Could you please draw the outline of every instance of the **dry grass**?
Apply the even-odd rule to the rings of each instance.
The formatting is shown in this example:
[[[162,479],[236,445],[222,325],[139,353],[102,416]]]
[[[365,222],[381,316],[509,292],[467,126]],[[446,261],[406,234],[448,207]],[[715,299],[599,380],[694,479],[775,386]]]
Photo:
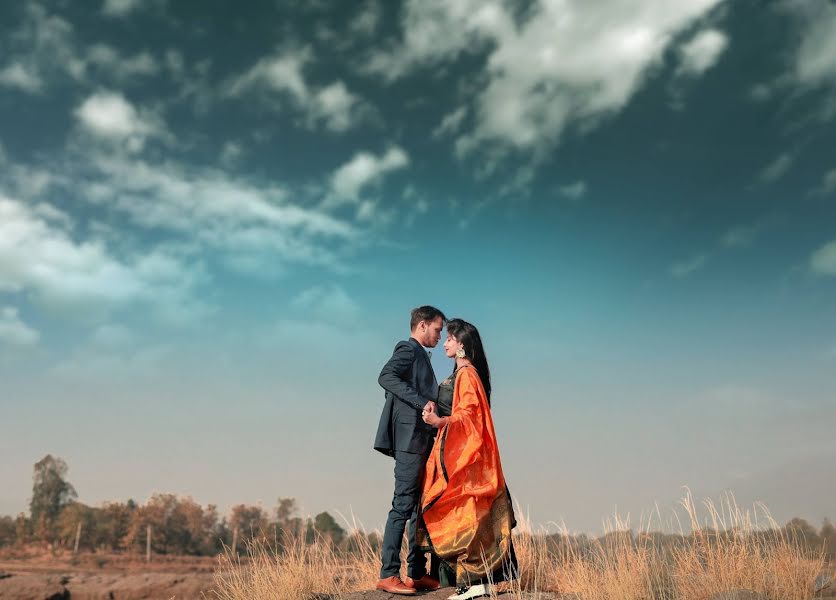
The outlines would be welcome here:
[[[673,554],[672,570],[680,598],[684,600],[704,600],[724,591],[736,589],[748,589],[764,595],[771,600],[806,600],[811,597],[813,582],[825,565],[823,553],[804,549],[800,542],[785,533],[772,518],[764,505],[756,505],[753,512],[743,510],[735,502],[733,496],[728,496],[719,507],[709,501],[705,503],[708,514],[708,527],[701,525],[692,499],[688,495],[682,503],[690,519],[692,531],[689,544],[675,550]]]
[[[520,567],[519,579],[510,583],[504,598],[533,598],[544,592],[571,594],[584,600],[708,600],[720,593],[744,588],[762,594],[770,600],[809,600],[814,579],[824,568],[823,552],[810,552],[780,528],[762,505],[756,506],[754,512],[743,511],[730,495],[720,506],[706,501],[704,525],[689,494],[681,503],[690,527],[675,544],[664,548],[650,532],[650,521],[634,536],[627,522],[616,517],[606,525],[606,535],[596,540],[578,538],[562,528],[559,536],[548,537],[544,532],[532,532],[524,521],[514,539]],[[338,598],[350,592],[373,589],[379,574],[379,554],[363,533],[355,533],[351,541],[351,553],[340,552],[324,539],[308,545],[299,539],[285,539],[282,552],[262,540],[251,543],[245,561],[227,552],[215,573],[215,595],[221,600],[293,600],[325,597]]]

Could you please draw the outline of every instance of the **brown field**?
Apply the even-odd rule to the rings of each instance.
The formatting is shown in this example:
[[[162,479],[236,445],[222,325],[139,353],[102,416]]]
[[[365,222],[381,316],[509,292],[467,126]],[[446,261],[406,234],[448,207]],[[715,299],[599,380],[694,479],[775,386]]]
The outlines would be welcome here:
[[[520,563],[519,577],[501,597],[513,599],[571,598],[575,600],[807,600],[814,598],[836,598],[834,585],[814,595],[814,581],[823,574],[836,575],[836,565],[825,563],[823,550],[806,548],[763,514],[762,521],[730,502],[719,508],[706,503],[707,518],[698,518],[696,508],[688,497],[683,505],[690,522],[689,532],[667,546],[647,528],[636,533],[616,518],[602,538],[580,542],[565,531],[550,536],[534,532],[523,522],[514,540]],[[377,580],[380,558],[365,534],[356,533],[351,553],[339,550],[325,538],[309,543],[297,538],[285,538],[280,550],[264,539],[251,540],[246,556],[229,553],[214,558],[154,556],[149,564],[138,555],[118,554],[51,552],[43,549],[9,550],[0,553],[0,599],[35,600],[163,599],[168,600],[386,600],[387,594],[371,592]],[[428,600],[447,597],[451,589],[423,595]]]
[[[217,559],[212,557],[182,557],[154,556],[151,563],[146,563],[141,556],[118,554],[82,553],[74,557],[70,552],[55,553],[36,548],[23,550],[6,550],[0,553],[0,600],[38,600],[70,598],[74,600],[119,600],[164,599],[195,600],[214,597],[209,592],[213,586],[213,570],[217,565]]]

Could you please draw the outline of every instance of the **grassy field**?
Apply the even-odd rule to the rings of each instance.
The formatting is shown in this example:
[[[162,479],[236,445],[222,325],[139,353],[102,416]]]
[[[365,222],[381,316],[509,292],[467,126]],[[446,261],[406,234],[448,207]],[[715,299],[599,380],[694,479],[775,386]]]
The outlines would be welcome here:
[[[821,552],[808,549],[779,528],[762,505],[745,512],[730,499],[719,507],[707,502],[701,516],[690,497],[681,504],[686,517],[679,544],[659,545],[659,537],[650,534],[650,523],[636,535],[618,517],[609,522],[606,535],[592,542],[570,535],[564,528],[558,536],[532,531],[524,524],[514,539],[520,563],[519,577],[502,598],[530,598],[532,593],[574,594],[585,600],[707,600],[723,592],[744,589],[759,593],[772,600],[807,600],[812,598],[815,578],[829,569]],[[373,589],[378,577],[379,555],[364,536],[358,536],[357,551],[347,555],[336,551],[325,539],[311,544],[297,539],[284,540],[281,553],[265,540],[254,540],[245,558],[227,553],[215,573],[215,594],[222,600],[294,600],[328,596],[335,598],[357,591]]]

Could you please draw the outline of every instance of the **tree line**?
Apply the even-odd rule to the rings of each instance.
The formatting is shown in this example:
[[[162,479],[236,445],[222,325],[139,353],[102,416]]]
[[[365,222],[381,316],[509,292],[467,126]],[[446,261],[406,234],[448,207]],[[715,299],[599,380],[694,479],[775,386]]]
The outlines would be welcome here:
[[[245,552],[247,541],[253,537],[263,537],[280,547],[285,535],[305,538],[308,542],[324,539],[338,548],[350,552],[361,546],[379,549],[380,535],[358,532],[349,535],[327,511],[312,518],[300,518],[295,498],[280,498],[270,513],[260,506],[240,504],[233,507],[228,516],[220,516],[215,505],[202,506],[189,497],[180,497],[173,494],[155,494],[145,503],[140,505],[132,500],[105,503],[96,508],[77,501],[76,491],[67,479],[68,466],[62,459],[48,455],[34,465],[32,496],[28,515],[0,516],[0,547],[20,545],[36,542],[50,544],[54,547],[87,550],[145,552],[149,541],[151,551],[158,554],[212,556],[228,548]],[[823,550],[829,560],[836,560],[836,528],[827,518],[818,529],[803,519],[795,518],[782,527],[783,532],[813,551]],[[611,532],[606,535],[629,535],[634,542],[641,536],[651,536],[654,543],[665,549],[683,542],[682,535],[656,532],[634,534],[630,532]],[[582,534],[570,538],[556,533],[547,540],[554,550],[569,542],[580,546],[597,541]],[[733,535],[728,532],[714,532],[713,535]]]
[[[47,455],[34,465],[32,496],[29,507],[29,514],[21,513],[16,517],[0,516],[0,547],[40,542],[57,547],[83,550],[134,551],[144,552],[149,541],[151,551],[160,554],[187,555],[216,555],[226,547],[244,551],[247,541],[255,536],[262,536],[280,543],[284,535],[304,536],[311,541],[324,538],[339,547],[351,548],[351,537],[327,511],[305,520],[298,515],[298,507],[294,498],[279,498],[274,509],[269,512],[260,506],[240,504],[233,507],[228,516],[220,516],[215,505],[202,506],[190,498],[164,493],[155,494],[143,505],[131,500],[124,502],[107,502],[97,508],[78,502],[76,490],[67,479],[68,465],[60,458]]]

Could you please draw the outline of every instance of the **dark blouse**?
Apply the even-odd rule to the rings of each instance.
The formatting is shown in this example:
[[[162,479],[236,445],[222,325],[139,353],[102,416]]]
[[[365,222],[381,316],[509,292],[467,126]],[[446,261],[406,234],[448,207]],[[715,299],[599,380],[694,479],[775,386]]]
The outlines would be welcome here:
[[[439,417],[451,417],[455,384],[456,371],[455,369],[449,377],[439,384],[437,403],[437,413]]]

